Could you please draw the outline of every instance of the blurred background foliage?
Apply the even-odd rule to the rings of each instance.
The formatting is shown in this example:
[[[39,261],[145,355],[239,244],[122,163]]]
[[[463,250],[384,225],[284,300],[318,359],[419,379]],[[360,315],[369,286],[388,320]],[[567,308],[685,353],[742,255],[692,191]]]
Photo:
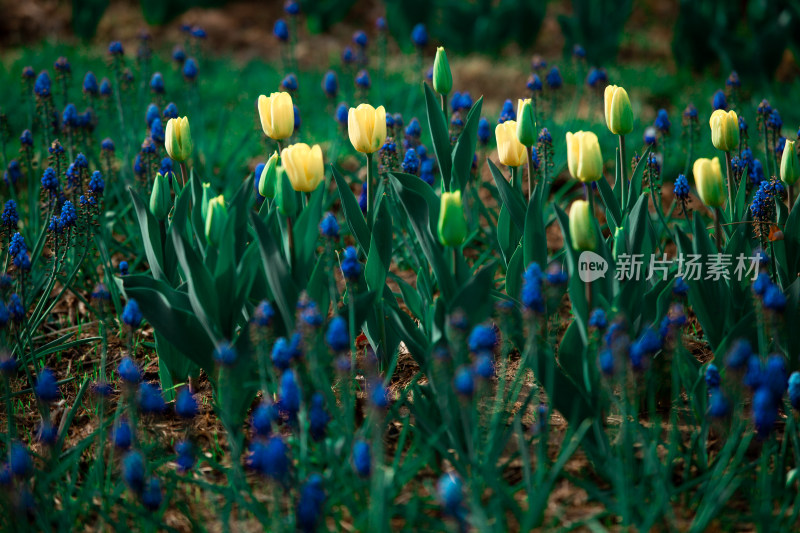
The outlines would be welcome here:
[[[679,12],[672,34],[672,50],[675,63],[697,72],[717,68],[724,72],[734,70],[765,82],[772,78],[788,49],[796,56],[800,50],[800,0],[679,0]],[[383,0],[382,5],[392,35],[402,48],[413,47],[408,38],[415,23],[425,23],[433,43],[447,43],[448,48],[461,53],[477,52],[495,55],[512,43],[520,51],[529,51],[539,36],[548,6],[548,0]],[[584,45],[589,63],[595,65],[609,65],[617,59],[622,38],[630,28],[632,10],[650,5],[645,0],[571,0],[559,3],[554,0],[551,4],[559,4],[558,24],[563,35],[565,56],[570,54],[575,44]],[[302,0],[301,4],[308,30],[313,33],[324,32],[370,2],[351,0]],[[148,24],[165,25],[192,7],[221,7],[229,2],[225,0],[139,0],[143,15]],[[76,35],[84,39],[91,39],[110,0],[73,0],[72,23]],[[266,16],[280,16],[280,2],[265,2],[264,11]]]

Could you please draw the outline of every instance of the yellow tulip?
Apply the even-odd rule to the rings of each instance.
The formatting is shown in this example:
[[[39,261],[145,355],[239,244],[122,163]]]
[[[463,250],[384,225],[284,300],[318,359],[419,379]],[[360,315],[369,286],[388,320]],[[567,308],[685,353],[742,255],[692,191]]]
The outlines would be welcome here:
[[[361,153],[370,154],[379,150],[385,141],[386,135],[386,113],[383,106],[379,106],[377,109],[368,104],[362,103],[356,108],[350,108],[348,116],[348,132],[350,140],[354,148]]]
[[[605,87],[604,98],[604,102],[605,116],[608,129],[615,135],[625,135],[633,131],[633,115],[630,101],[627,93],[625,89],[621,87],[613,85],[609,85]]]
[[[174,160],[180,162],[186,161],[192,153],[193,145],[188,117],[182,117],[178,118],[171,118],[167,123],[165,134],[165,148],[169,156]]]
[[[294,109],[291,94],[284,92],[273,93],[268,97],[260,94],[258,101],[258,109],[261,122],[264,133],[273,140],[282,140],[291,136],[294,131]]]
[[[726,193],[724,189],[720,163],[718,156],[712,159],[702,158],[697,159],[693,165],[693,173],[697,192],[701,200],[706,206],[714,208],[724,206]]]
[[[497,125],[495,131],[498,150],[498,155],[500,162],[510,167],[517,167],[523,165],[525,162],[527,154],[525,146],[521,143],[517,137],[517,121],[509,120],[505,122]]]
[[[282,150],[281,155],[282,163],[293,189],[300,192],[311,192],[315,190],[324,177],[324,171],[322,151],[319,145],[315,145],[311,147],[304,143],[297,143]]]
[[[732,110],[727,112],[723,110],[719,109],[712,113],[709,121],[712,134],[712,142],[715,147],[722,151],[729,152],[738,149],[739,141],[739,125],[737,113]]]
[[[568,166],[571,175],[582,182],[587,183],[596,181],[602,177],[603,169],[603,161],[597,136],[593,132],[579,131],[574,134],[570,132],[566,134]]]
[[[591,213],[590,204],[585,200],[576,200],[570,208],[569,217],[569,227],[573,249],[578,250],[594,250],[596,247],[596,237],[593,222],[593,213]]]

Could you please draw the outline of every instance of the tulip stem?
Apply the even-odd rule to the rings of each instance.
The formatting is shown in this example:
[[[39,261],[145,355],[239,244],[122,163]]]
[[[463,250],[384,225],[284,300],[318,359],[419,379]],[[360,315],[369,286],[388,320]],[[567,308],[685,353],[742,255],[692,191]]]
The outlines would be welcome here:
[[[442,112],[444,116],[446,125],[448,123],[447,120],[447,94],[442,94],[441,97],[441,104]]]
[[[532,195],[533,179],[532,156],[532,146],[526,146],[527,160],[528,182],[527,195],[527,199],[529,202]]]
[[[367,190],[367,224],[370,231],[372,230],[374,214],[374,197],[375,193],[374,189],[372,164],[373,154],[371,153],[366,153],[367,163],[367,184],[366,182]]]
[[[787,191],[787,195],[788,209],[790,213],[793,206],[793,186],[788,184],[786,186]]]
[[[182,177],[182,182],[181,187],[184,188],[188,180],[188,172],[185,161],[181,161],[180,164],[181,173]]]
[[[722,243],[722,232],[721,219],[722,213],[720,208],[716,206],[715,211],[715,236],[716,244],[718,251],[723,252]]]
[[[726,151],[725,154],[727,180],[728,198],[729,212],[732,219],[734,214],[733,211],[734,206],[733,185],[732,159],[730,151]]]
[[[626,194],[627,184],[627,174],[626,170],[627,166],[625,148],[625,140],[624,135],[619,135],[619,142],[621,165],[620,174],[622,182],[621,183],[621,208],[624,213],[627,202]]]

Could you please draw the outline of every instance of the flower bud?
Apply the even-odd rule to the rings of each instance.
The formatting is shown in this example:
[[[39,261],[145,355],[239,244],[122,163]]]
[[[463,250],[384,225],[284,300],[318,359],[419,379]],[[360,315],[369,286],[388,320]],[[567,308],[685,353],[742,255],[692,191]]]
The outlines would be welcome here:
[[[495,132],[498,151],[498,157],[501,163],[510,167],[517,167],[524,164],[527,154],[525,147],[517,137],[517,123],[513,120],[508,120],[496,126]]]
[[[259,181],[259,194],[265,198],[274,199],[276,192],[276,180],[278,161],[278,153],[274,152],[270,157],[263,169]]]
[[[167,217],[172,206],[169,180],[159,172],[156,174],[150,198],[150,210],[154,217],[159,221],[164,221]]]
[[[178,118],[171,118],[167,123],[165,134],[165,148],[169,156],[174,160],[180,162],[184,162],[191,156],[193,145],[188,117],[182,117]]]
[[[218,245],[224,236],[225,227],[228,220],[228,213],[224,198],[221,194],[210,201],[208,207],[208,213],[206,218],[205,233],[208,244],[214,245]]]
[[[201,214],[204,220],[208,218],[208,210],[211,198],[210,194],[214,193],[210,189],[210,183],[206,182],[202,184],[201,212]]]
[[[462,244],[467,236],[468,230],[464,213],[461,196],[461,191],[455,191],[453,192],[443,192],[441,198],[441,202],[438,225],[438,233],[440,242],[445,246],[458,246]]]
[[[739,141],[739,124],[736,112],[732,110],[727,112],[720,108],[712,113],[710,120],[710,124],[712,136],[712,142],[715,147],[722,151],[729,152],[738,149]]]
[[[295,126],[294,113],[294,109],[291,94],[284,92],[273,93],[268,97],[260,94],[258,101],[258,109],[263,131],[269,137],[274,140],[280,140],[288,138],[293,134]]]
[[[294,216],[297,209],[297,205],[295,192],[283,166],[278,166],[276,174],[276,179],[275,198],[277,202],[278,209],[281,214],[285,216]]]
[[[725,202],[725,193],[719,159],[720,158],[716,157],[712,159],[702,158],[695,160],[693,167],[693,173],[697,192],[702,202],[707,206],[712,208],[717,207],[721,207]]]
[[[577,250],[594,250],[596,246],[596,238],[593,221],[593,215],[590,210],[590,206],[588,202],[584,200],[576,200],[571,206],[569,214],[569,226],[573,248]]]
[[[517,117],[517,124],[516,135],[521,144],[527,147],[531,147],[536,143],[537,139],[535,120],[533,115],[533,111],[530,99],[518,100]]]
[[[452,76],[444,47],[438,47],[435,58],[433,69],[433,86],[435,91],[442,95],[446,95],[451,91],[453,83]]]
[[[795,149],[795,141],[786,140],[780,166],[780,174],[781,180],[789,186],[791,186],[797,181],[800,171],[800,165],[798,165],[798,158]]]
[[[605,87],[604,100],[605,116],[608,129],[615,135],[625,135],[633,131],[633,115],[630,101],[627,93],[625,89],[621,87],[613,85],[609,85]]]
[[[377,109],[368,104],[362,103],[356,108],[350,108],[348,115],[348,132],[350,140],[354,148],[359,152],[369,154],[378,151],[384,143],[386,136],[386,114],[383,106],[379,106]]]
[[[282,150],[281,155],[281,160],[292,187],[295,191],[302,192],[311,192],[315,190],[322,180],[324,176],[324,169],[322,152],[319,145],[315,145],[311,147],[304,143],[297,143]]]
[[[582,182],[587,183],[596,181],[602,177],[603,169],[603,161],[597,136],[592,132],[579,131],[574,134],[570,132],[566,134],[568,166],[571,175]]]

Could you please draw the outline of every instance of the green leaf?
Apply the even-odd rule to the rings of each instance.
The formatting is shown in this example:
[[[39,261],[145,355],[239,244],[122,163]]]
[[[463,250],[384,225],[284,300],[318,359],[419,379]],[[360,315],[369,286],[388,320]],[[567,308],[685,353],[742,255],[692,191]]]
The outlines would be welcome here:
[[[527,209],[525,217],[525,225],[523,239],[524,267],[535,261],[541,266],[544,267],[547,261],[547,243],[545,226],[543,216],[543,210],[541,209],[539,189],[543,187],[542,183],[538,183],[529,203]]]
[[[392,254],[392,221],[384,196],[378,203],[376,217],[371,238],[371,242],[365,268],[365,279],[370,290],[382,291],[391,262]]]
[[[486,159],[503,203],[509,213],[511,220],[520,232],[524,232],[525,220],[525,213],[526,207],[521,192],[512,186],[505,178],[502,173],[490,159]]]
[[[598,190],[605,206],[606,206],[606,213],[609,220],[613,224],[614,228],[620,227],[622,219],[622,215],[620,209],[618,201],[614,192],[609,185],[605,178],[601,178],[596,182],[598,186]]]
[[[215,367],[212,356],[215,344],[209,336],[195,314],[187,294],[169,287],[164,281],[154,279],[145,275],[127,275],[120,279],[128,296],[137,300],[140,305],[144,318],[151,324],[158,334],[162,336],[178,350],[210,375]]]
[[[494,287],[494,275],[498,265],[494,260],[471,277],[461,288],[450,303],[448,310],[451,313],[459,309],[465,313],[470,324],[478,324],[487,318],[492,312],[495,301],[490,296]]]
[[[637,164],[630,179],[630,185],[628,188],[628,197],[625,206],[631,206],[638,200],[642,193],[643,175],[647,160],[651,151],[651,147],[649,145],[644,151]]]
[[[370,232],[363,214],[359,206],[358,202],[345,179],[336,168],[333,164],[331,167],[334,178],[336,182],[345,217],[351,232],[358,244],[365,253],[368,249],[370,241]]]
[[[157,279],[161,279],[166,277],[162,266],[164,262],[163,253],[163,245],[160,224],[151,213],[147,203],[130,187],[129,191],[137,218],[146,257],[153,275]]]
[[[455,293],[455,281],[452,275],[448,270],[444,255],[444,249],[433,235],[430,229],[429,214],[429,207],[425,199],[416,192],[405,185],[401,178],[390,174],[390,180],[397,193],[409,221],[415,232],[421,248],[432,268],[442,294],[445,299],[449,301]]]
[[[217,341],[221,335],[220,326],[220,308],[218,296],[214,282],[209,272],[194,249],[187,245],[182,236],[177,233],[172,233],[173,243],[182,269],[187,277],[189,300],[194,311],[203,325],[209,337]]]
[[[430,132],[435,153],[439,168],[446,190],[450,190],[450,184],[452,173],[451,149],[448,126],[445,118],[442,112],[440,103],[435,94],[428,84],[423,82],[426,102],[426,108],[428,119]]]
[[[463,128],[453,149],[452,157],[453,161],[453,174],[456,178],[459,190],[464,191],[468,182],[471,172],[472,164],[477,142],[477,131],[484,97],[480,97],[471,108],[468,114]],[[453,190],[453,185],[451,182],[449,190]]]
[[[522,281],[522,276],[526,266],[523,261],[524,252],[522,247],[518,247],[512,256],[508,264],[505,281],[505,285],[506,295],[519,301]]]
[[[251,222],[255,230],[264,268],[269,286],[276,304],[285,324],[287,331],[292,331],[294,327],[296,307],[297,300],[300,292],[293,279],[289,266],[279,245],[268,225],[256,215],[251,214]]]

